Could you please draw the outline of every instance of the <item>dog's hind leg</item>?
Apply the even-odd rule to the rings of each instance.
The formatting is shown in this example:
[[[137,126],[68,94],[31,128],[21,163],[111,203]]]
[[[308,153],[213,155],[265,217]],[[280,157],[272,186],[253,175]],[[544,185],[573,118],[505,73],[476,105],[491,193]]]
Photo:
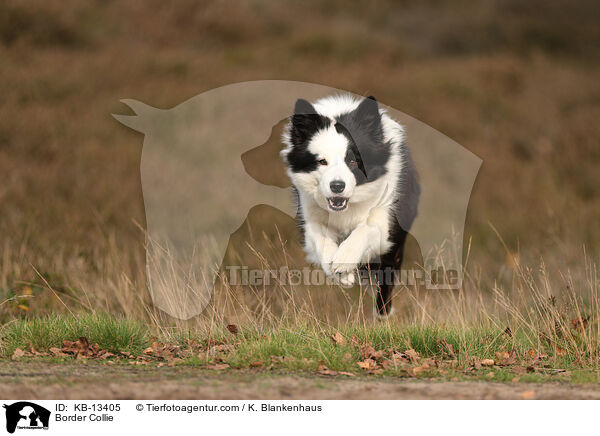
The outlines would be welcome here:
[[[376,311],[375,316],[379,319],[384,319],[388,318],[393,314],[392,299],[392,292],[395,284],[396,274],[400,272],[404,256],[404,247],[407,235],[405,231],[398,227],[393,248],[381,258],[381,263],[376,266],[377,271],[378,291],[376,294]]]
[[[364,267],[370,272],[369,291],[375,300],[374,311],[374,318],[381,320],[388,318],[393,313],[392,302],[392,292],[394,284],[394,277],[392,268],[386,268],[381,263],[370,263]]]
[[[378,287],[378,291],[375,296],[376,300],[375,317],[380,320],[386,319],[390,317],[393,313],[392,300],[392,296],[393,284],[389,284],[384,282],[380,282]]]

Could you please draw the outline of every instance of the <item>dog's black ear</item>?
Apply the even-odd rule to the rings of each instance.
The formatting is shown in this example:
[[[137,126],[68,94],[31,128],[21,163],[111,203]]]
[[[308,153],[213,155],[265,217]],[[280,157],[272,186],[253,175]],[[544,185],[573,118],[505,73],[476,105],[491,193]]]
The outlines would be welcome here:
[[[370,125],[379,124],[381,120],[378,104],[374,96],[369,96],[362,101],[358,106],[355,111],[357,120],[359,120],[363,123]]]
[[[315,109],[311,103],[306,100],[302,99],[298,99],[296,102],[294,110],[294,114],[297,115],[304,115],[315,114],[317,113]]]
[[[292,127],[290,132],[291,142],[295,145],[305,144],[316,131],[327,127],[330,123],[329,119],[317,113],[317,112],[313,105],[304,99],[298,99],[295,105],[294,114],[291,119],[291,123]]]

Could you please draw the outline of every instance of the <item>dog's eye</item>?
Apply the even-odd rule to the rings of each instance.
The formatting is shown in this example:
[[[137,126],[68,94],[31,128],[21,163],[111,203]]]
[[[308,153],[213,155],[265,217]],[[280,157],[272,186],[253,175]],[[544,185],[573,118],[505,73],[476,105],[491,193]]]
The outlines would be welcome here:
[[[317,162],[321,165],[326,165],[328,164],[327,160],[323,159],[322,159]]]

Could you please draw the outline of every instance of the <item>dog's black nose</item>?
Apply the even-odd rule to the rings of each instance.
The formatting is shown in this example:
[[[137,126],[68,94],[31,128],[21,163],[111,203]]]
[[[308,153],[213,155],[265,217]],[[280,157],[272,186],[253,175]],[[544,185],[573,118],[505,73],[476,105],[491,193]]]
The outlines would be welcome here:
[[[332,181],[330,184],[330,188],[333,193],[340,193],[344,191],[345,187],[345,182],[341,181]]]

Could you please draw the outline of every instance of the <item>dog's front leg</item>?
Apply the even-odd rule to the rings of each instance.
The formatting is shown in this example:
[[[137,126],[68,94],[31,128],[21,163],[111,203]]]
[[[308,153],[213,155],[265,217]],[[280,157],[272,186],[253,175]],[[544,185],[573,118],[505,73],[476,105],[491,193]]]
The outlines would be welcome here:
[[[306,248],[305,248],[308,255],[308,260],[314,263],[320,264],[324,272],[329,276],[333,275],[331,268],[332,259],[337,250],[338,250],[337,237],[333,232],[324,226],[318,225],[307,225],[305,231]]]
[[[360,262],[367,247],[370,230],[368,225],[364,224],[361,224],[351,232],[349,236],[342,242],[333,257],[332,264],[332,271],[336,273],[343,273],[353,271]]]
[[[333,257],[332,264],[332,271],[335,273],[348,274],[352,274],[359,264],[368,262],[372,256],[378,254],[382,245],[382,231],[378,226],[365,223],[356,227],[344,241],[340,245]]]

